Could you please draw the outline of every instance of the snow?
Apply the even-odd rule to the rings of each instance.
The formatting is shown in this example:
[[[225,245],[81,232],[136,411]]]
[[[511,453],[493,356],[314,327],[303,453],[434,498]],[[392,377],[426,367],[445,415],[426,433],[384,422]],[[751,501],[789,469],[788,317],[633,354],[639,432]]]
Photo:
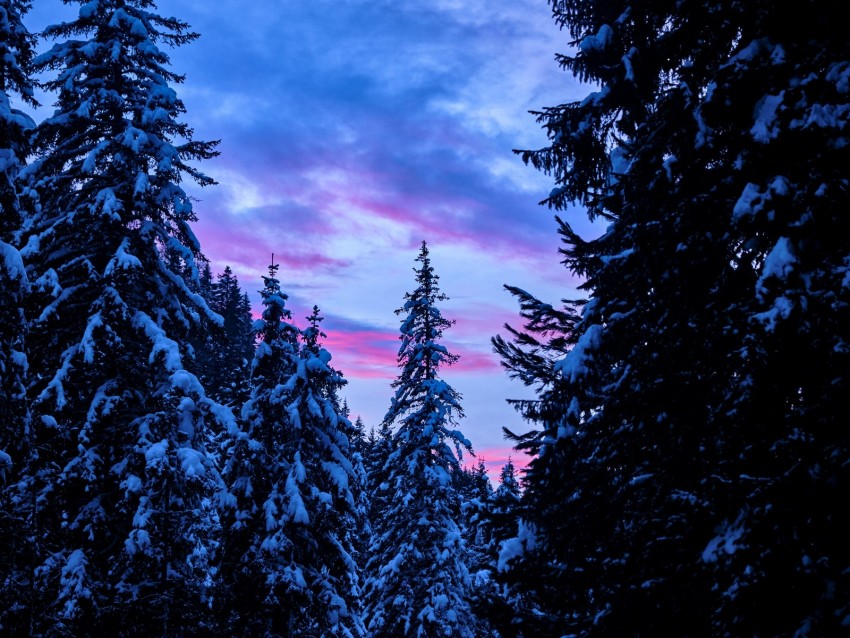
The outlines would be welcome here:
[[[87,585],[87,560],[83,551],[79,549],[75,549],[69,554],[61,571],[60,589],[59,598],[65,602],[60,615],[65,618],[72,618],[77,615],[80,599],[87,599],[92,597]]]
[[[721,66],[721,68],[734,64],[739,66],[743,63],[752,61],[767,49],[769,42],[767,38],[760,38],[752,41],[738,52],[738,53],[731,57],[729,62],[725,65]]]
[[[702,554],[702,560],[707,563],[711,563],[717,561],[722,553],[731,554],[744,547],[740,542],[746,532],[743,522],[744,517],[742,513],[735,522],[731,524],[725,522],[720,527],[717,535],[708,544]]]
[[[131,493],[135,493],[140,491],[142,487],[142,483],[140,478],[136,475],[130,474],[121,482],[121,487],[127,491]]]
[[[152,468],[156,468],[165,463],[165,460],[168,447],[168,441],[164,439],[156,443],[152,443],[144,453],[147,467]]]
[[[142,262],[136,257],[127,252],[129,245],[129,237],[124,237],[121,242],[113,257],[108,264],[104,274],[108,276],[112,275],[116,269],[127,270],[137,268],[142,268]]]
[[[81,172],[89,174],[94,174],[96,167],[97,159],[101,152],[108,148],[110,143],[107,139],[97,144],[87,155],[81,167]],[[89,117],[88,110],[89,102],[85,101],[77,110],[77,115],[81,117]]]
[[[768,185],[766,191],[762,191],[757,184],[748,183],[733,208],[733,218],[737,220],[749,216],[754,216],[763,211],[775,196],[783,197],[789,195],[790,189],[788,179],[781,175],[774,177]],[[773,211],[768,209],[768,218],[772,219]]]
[[[634,70],[632,62],[632,57],[634,57],[638,52],[635,47],[631,47],[625,56],[621,59],[625,69],[625,73],[624,78],[626,81],[635,82]]]
[[[336,463],[323,462],[322,466],[325,471],[336,487],[341,491],[348,490],[349,484],[349,474],[341,467]]]
[[[579,50],[583,53],[597,52],[601,51],[610,43],[613,38],[614,31],[610,25],[604,24],[599,29],[596,34],[587,35],[579,42]]]
[[[759,101],[755,108],[755,122],[750,131],[751,134],[756,141],[765,144],[777,136],[778,131],[774,125],[776,118],[776,113],[783,100],[784,94],[784,90],[778,95],[766,95]]]
[[[695,138],[695,149],[699,149],[710,143],[712,130],[705,122],[699,107],[692,112],[697,125],[697,132]]]
[[[154,363],[160,353],[164,353],[164,364],[167,370],[174,372],[181,371],[188,375],[182,368],[182,363],[179,346],[175,341],[167,337],[165,331],[159,326],[145,312],[139,311],[135,314],[132,323],[134,327],[143,329],[153,345],[149,357],[149,363]],[[173,378],[171,383],[177,387]]]
[[[140,153],[149,140],[147,133],[142,130],[129,125],[128,125],[120,139],[121,143],[135,154]]]
[[[825,76],[826,80],[835,84],[837,92],[841,94],[845,94],[850,93],[850,62],[844,61],[831,64]]]
[[[100,209],[102,213],[116,221],[121,221],[120,213],[123,208],[123,204],[116,196],[114,192],[111,188],[103,188],[97,195],[95,200],[96,204],[100,205]]]
[[[6,276],[13,281],[21,283],[26,283],[27,279],[26,272],[21,255],[14,247],[0,240],[0,257]]]
[[[178,424],[178,431],[186,436],[186,440],[190,441],[194,438],[195,432],[194,415],[197,409],[195,402],[189,397],[182,397],[180,400],[178,410],[180,416]]]
[[[831,105],[813,104],[808,108],[806,117],[802,124],[803,127],[812,127],[837,129],[840,130],[845,128],[847,119],[850,114],[850,105],[845,104],[841,105]],[[800,124],[798,120],[791,124],[795,126]]]
[[[633,248],[629,248],[619,253],[614,255],[602,256],[600,258],[603,263],[607,265],[613,262],[626,259],[630,256],[635,252]]]
[[[787,319],[790,315],[794,307],[793,301],[781,295],[774,298],[772,307],[766,311],[754,315],[754,319],[764,324],[767,331],[772,332],[780,320]]]
[[[177,455],[181,463],[181,468],[187,477],[203,477],[206,473],[206,468],[205,457],[203,453],[195,449],[188,447],[182,447],[177,449]]]
[[[757,284],[757,289],[766,292],[764,283],[768,278],[773,277],[784,280],[793,269],[793,264],[797,261],[794,255],[793,247],[789,238],[781,236],[771,251],[765,258],[761,274]]]
[[[92,17],[95,13],[97,9],[99,4],[99,0],[93,0],[81,6],[79,10],[79,18],[86,20]]]
[[[199,381],[195,375],[183,369],[179,369],[170,376],[170,383],[173,388],[188,394],[194,394],[203,396],[203,388]]]
[[[507,539],[502,542],[497,563],[497,571],[504,572],[510,569],[510,562],[515,559],[521,557],[527,550],[533,550],[536,546],[535,532],[532,526],[527,524],[524,520],[520,519],[518,523],[518,531],[516,537]]]
[[[285,486],[288,504],[287,512],[291,519],[296,523],[308,525],[310,520],[309,516],[304,504],[303,499],[297,485],[295,477],[295,471],[291,471],[287,478]]]
[[[615,175],[625,175],[629,170],[631,163],[629,156],[629,152],[624,146],[617,146],[609,153],[609,159],[611,166],[611,172]]]
[[[574,383],[588,372],[587,363],[591,356],[591,352],[600,346],[602,335],[602,327],[597,324],[593,324],[586,329],[570,352],[562,359],[555,364],[555,368],[556,372],[560,372],[569,382]]]

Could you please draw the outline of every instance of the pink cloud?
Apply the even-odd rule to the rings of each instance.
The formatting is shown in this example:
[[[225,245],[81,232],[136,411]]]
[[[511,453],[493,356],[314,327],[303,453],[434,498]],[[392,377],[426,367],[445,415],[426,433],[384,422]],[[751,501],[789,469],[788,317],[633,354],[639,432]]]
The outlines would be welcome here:
[[[552,224],[548,215],[534,215],[534,224],[516,222],[523,219],[521,214],[513,215],[513,223],[500,221],[504,214],[498,207],[505,204],[500,201],[487,201],[493,194],[480,198],[471,196],[458,188],[433,189],[420,182],[409,166],[379,171],[362,167],[362,159],[356,151],[343,148],[333,155],[319,153],[302,164],[276,157],[273,162],[264,163],[248,174],[245,166],[222,162],[223,174],[241,172],[261,196],[265,204],[251,210],[250,221],[245,223],[227,210],[226,198],[233,196],[225,185],[213,198],[215,212],[200,212],[200,225],[204,235],[216,242],[215,251],[231,255],[239,245],[256,247],[257,242],[269,243],[270,238],[282,236],[305,236],[318,239],[350,232],[351,217],[348,224],[340,225],[335,220],[349,210],[367,214],[375,219],[391,221],[408,229],[414,243],[438,235],[441,241],[467,245],[477,249],[485,246],[514,260],[523,259],[540,260],[540,227]],[[229,244],[226,237],[216,241],[212,225],[229,227],[242,226],[240,232],[233,235]],[[323,254],[320,248],[309,252],[309,256],[320,259],[319,264],[338,265],[337,260]],[[292,259],[293,268],[305,268],[308,254],[302,259]]]
[[[444,376],[452,374],[465,374],[488,373],[496,372],[501,370],[498,357],[494,354],[478,352],[470,350],[463,350],[449,346],[449,350],[459,355],[460,359],[450,368],[451,372],[447,372]]]

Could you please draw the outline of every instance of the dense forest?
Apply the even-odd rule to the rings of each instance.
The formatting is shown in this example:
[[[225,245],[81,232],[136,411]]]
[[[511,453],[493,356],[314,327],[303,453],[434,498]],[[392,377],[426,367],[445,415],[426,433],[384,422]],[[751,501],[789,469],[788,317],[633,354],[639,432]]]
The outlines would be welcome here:
[[[0,0],[0,633],[9,636],[561,637],[568,636],[834,636],[850,633],[850,527],[842,511],[850,490],[850,241],[841,221],[850,211],[850,49],[838,3],[779,4],[762,0],[723,0],[641,3],[634,0],[550,0],[553,18],[569,37],[558,62],[592,89],[584,99],[536,112],[550,144],[517,154],[556,183],[543,203],[557,211],[564,266],[582,279],[583,298],[550,303],[509,285],[519,304],[519,322],[491,340],[508,374],[533,390],[535,399],[512,401],[534,430],[509,436],[528,466],[504,465],[495,489],[464,437],[462,397],[443,377],[458,357],[444,346],[443,293],[425,240],[415,258],[410,291],[401,299],[397,378],[381,423],[352,422],[342,391],[348,381],[331,363],[319,308],[295,321],[273,259],[261,283],[261,316],[255,320],[245,290],[229,267],[216,274],[191,230],[197,214],[182,182],[213,183],[196,165],[217,155],[216,143],[194,140],[167,52],[198,37],[181,19],[159,16],[154,0],[80,0],[76,19],[50,26],[38,38],[26,28],[30,0]],[[559,214],[575,204],[608,226],[599,237],[583,238]],[[34,122],[36,85],[55,98],[54,115]]]

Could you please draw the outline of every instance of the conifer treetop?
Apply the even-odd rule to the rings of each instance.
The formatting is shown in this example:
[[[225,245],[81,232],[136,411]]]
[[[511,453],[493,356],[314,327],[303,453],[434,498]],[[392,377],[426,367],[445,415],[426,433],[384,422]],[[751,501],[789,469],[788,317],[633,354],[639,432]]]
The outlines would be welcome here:
[[[396,437],[399,442],[409,439],[405,448],[409,445],[422,451],[435,448],[440,459],[435,465],[446,467],[458,465],[458,460],[445,441],[452,440],[458,456],[462,456],[462,449],[471,450],[471,444],[460,431],[447,428],[465,415],[460,404],[461,395],[438,376],[441,367],[454,364],[459,358],[438,341],[454,322],[443,317],[436,303],[449,298],[439,290],[437,277],[432,266],[427,245],[424,240],[416,260],[421,265],[415,268],[417,288],[404,295],[405,303],[395,313],[403,316],[400,328],[401,344],[398,353],[399,376],[392,384],[396,391],[383,421],[400,426]],[[422,460],[429,466],[435,463],[435,455],[427,454],[427,459],[420,459],[414,452],[408,460],[415,464]],[[406,454],[397,449],[396,454]],[[413,439],[421,439],[417,444]]]

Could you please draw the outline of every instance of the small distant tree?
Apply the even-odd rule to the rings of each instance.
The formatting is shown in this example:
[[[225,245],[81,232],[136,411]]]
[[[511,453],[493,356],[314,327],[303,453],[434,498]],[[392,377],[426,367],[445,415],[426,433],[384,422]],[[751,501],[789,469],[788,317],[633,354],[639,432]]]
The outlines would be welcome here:
[[[209,333],[205,345],[207,362],[204,370],[205,386],[211,397],[225,405],[232,406],[242,406],[248,398],[250,391],[249,385],[250,365],[254,355],[254,335],[250,304],[247,295],[241,290],[238,279],[229,266],[225,266],[224,271],[218,275],[216,282],[211,285],[210,294],[210,307],[224,319],[222,329]]]
[[[441,636],[472,637],[474,633],[468,597],[469,579],[460,526],[460,499],[453,483],[453,474],[459,470],[458,457],[463,449],[471,452],[470,442],[455,427],[457,419],[463,416],[459,393],[440,378],[439,370],[458,359],[438,342],[452,322],[444,318],[436,304],[448,298],[439,292],[438,279],[432,268],[427,245],[423,242],[417,259],[416,290],[405,295],[405,305],[396,312],[402,317],[398,362],[401,371],[393,386],[396,390],[383,426],[396,425],[391,448],[380,473],[375,498],[382,508],[380,519],[373,519],[375,538],[368,567],[367,600],[368,629],[374,637]]]
[[[491,496],[487,505],[487,525],[491,546],[498,550],[502,541],[515,536],[516,532],[516,518],[522,494],[520,485],[515,466],[510,458],[507,463],[501,468],[498,486]]]

